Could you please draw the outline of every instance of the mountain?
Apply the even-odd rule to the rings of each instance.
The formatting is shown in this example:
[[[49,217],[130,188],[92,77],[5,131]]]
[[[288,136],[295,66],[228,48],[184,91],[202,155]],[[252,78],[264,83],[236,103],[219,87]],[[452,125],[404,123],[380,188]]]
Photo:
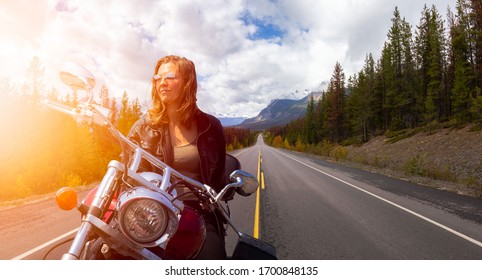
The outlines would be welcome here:
[[[236,126],[248,128],[252,130],[263,130],[275,126],[283,126],[296,119],[302,117],[306,113],[306,109],[311,97],[317,102],[321,95],[321,92],[313,92],[303,98],[298,100],[288,99],[278,99],[272,100],[270,104],[257,115],[256,117],[247,119]]]
[[[243,122],[246,118],[240,117],[217,117],[220,121],[223,126],[226,127],[230,126],[234,126],[238,125]]]

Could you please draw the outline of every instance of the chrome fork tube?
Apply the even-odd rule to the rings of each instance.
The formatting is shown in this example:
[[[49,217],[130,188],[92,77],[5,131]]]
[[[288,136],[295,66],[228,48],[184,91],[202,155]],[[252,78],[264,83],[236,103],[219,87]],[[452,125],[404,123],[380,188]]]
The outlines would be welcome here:
[[[102,218],[100,216],[109,199],[109,195],[111,195],[114,187],[115,187],[115,179],[119,171],[120,163],[114,161],[110,161],[108,169],[105,175],[98,188],[88,212],[87,217],[92,215],[98,218]],[[62,256],[62,260],[78,260],[93,228],[93,225],[86,220],[88,219],[83,219],[80,227],[70,247],[69,252]]]
[[[109,196],[112,195],[112,192],[115,185],[114,183],[116,176],[119,171],[121,167],[119,162],[115,161],[110,161],[108,169],[101,182],[95,195],[89,210],[89,214],[92,214],[99,217],[100,213],[95,213],[99,211],[102,212],[108,201]]]
[[[85,221],[83,221],[72,243],[68,252],[63,255],[61,259],[64,260],[79,260],[82,249],[83,249],[88,237],[89,233],[91,232],[92,226],[91,224]]]

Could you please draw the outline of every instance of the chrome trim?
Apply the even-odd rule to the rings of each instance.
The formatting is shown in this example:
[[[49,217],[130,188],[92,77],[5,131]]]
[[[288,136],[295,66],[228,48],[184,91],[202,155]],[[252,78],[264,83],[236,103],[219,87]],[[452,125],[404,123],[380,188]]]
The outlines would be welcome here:
[[[80,257],[80,255],[84,246],[85,242],[87,242],[88,236],[92,229],[92,225],[89,223],[83,220],[81,225],[69,249],[68,253],[67,253],[62,256],[62,260],[78,260]]]
[[[138,174],[150,182],[154,183],[154,181],[156,185],[160,185],[163,179],[163,176],[157,173],[151,172],[143,172]]]
[[[236,180],[236,182],[231,183],[227,185],[220,191],[215,198],[215,201],[220,201],[228,190],[232,188],[240,188],[244,185],[244,181],[241,177],[237,177]]]
[[[119,171],[116,161],[111,161],[109,164],[108,169],[101,182],[99,185],[98,189],[95,194],[91,205],[100,209],[104,209],[109,199],[108,198],[109,194],[111,194],[114,187],[115,186],[114,181]]]
[[[124,255],[133,257],[139,259],[160,259],[160,257],[156,255],[142,246],[137,245],[125,236],[118,230],[113,228],[99,219],[91,215],[88,215],[85,220],[87,222],[94,226],[94,230],[98,235],[102,237],[107,244],[116,251]]]
[[[140,164],[142,159],[142,151],[140,148],[136,148],[135,151],[132,162],[130,168],[129,166],[130,171],[136,172],[139,167]]]
[[[160,189],[166,192],[170,185],[170,181],[171,173],[172,168],[168,167],[166,167],[164,171],[164,176],[161,184]]]
[[[177,230],[179,222],[180,216],[180,209],[174,206],[168,198],[159,192],[158,192],[141,187],[137,187],[127,191],[121,194],[118,200],[116,207],[116,212],[119,214],[115,217],[119,225],[120,229],[129,240],[139,246],[148,247],[152,247],[159,246],[164,249],[170,238],[174,235]],[[127,235],[121,225],[122,213],[123,207],[131,201],[137,199],[149,199],[154,200],[159,202],[166,208],[168,217],[167,225],[165,230],[160,237],[160,238],[155,241],[146,243],[141,243],[131,239]]]

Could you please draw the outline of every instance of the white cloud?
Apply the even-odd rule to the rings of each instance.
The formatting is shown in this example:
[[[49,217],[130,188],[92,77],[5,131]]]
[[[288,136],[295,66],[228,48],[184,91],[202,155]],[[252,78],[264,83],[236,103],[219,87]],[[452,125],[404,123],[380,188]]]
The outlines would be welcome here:
[[[205,0],[155,1],[151,0],[133,1],[106,1],[82,0],[46,1],[6,0],[0,7],[0,76],[7,76],[18,83],[23,82],[30,59],[35,55],[39,56],[46,69],[46,84],[67,91],[59,82],[57,72],[64,61],[73,61],[82,64],[98,78],[98,85],[105,83],[113,95],[120,96],[125,90],[133,97],[138,97],[143,101],[148,93],[149,81],[157,59],[167,54],[176,54],[188,57],[195,62],[200,80],[198,98],[200,107],[208,112],[226,115],[252,117],[269,104],[270,100],[292,92],[297,99],[304,94],[304,90],[317,88],[322,82],[330,79],[335,63],[340,62],[347,76],[361,70],[366,53],[372,53],[377,59],[389,28],[395,6],[399,7],[401,14],[415,27],[418,23],[424,2],[413,0],[396,1],[372,0],[359,1],[351,0],[326,1],[310,0],[261,0]],[[247,15],[268,25],[275,25],[282,33],[284,37],[249,40],[262,29],[253,23],[248,24],[242,19]],[[428,6],[435,4],[444,19],[447,5],[454,9],[456,0],[434,0],[425,2]]]

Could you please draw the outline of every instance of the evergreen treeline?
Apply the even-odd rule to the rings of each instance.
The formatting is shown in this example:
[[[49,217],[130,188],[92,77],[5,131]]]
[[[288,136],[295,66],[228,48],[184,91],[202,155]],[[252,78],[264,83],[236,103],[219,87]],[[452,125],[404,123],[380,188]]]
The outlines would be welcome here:
[[[435,6],[423,8],[419,24],[414,28],[401,16],[398,7],[394,10],[391,27],[388,33],[388,39],[384,44],[380,58],[376,62],[371,54],[367,55],[362,69],[346,81],[341,64],[336,63],[329,85],[318,102],[312,99],[307,107],[306,116],[283,127],[269,129],[267,142],[279,147],[302,149],[307,145],[317,145],[326,147],[330,143],[345,143],[364,142],[374,135],[420,127],[434,127],[440,124],[449,125],[456,125],[469,122],[480,122],[482,117],[482,0],[458,0],[455,11],[447,10],[447,21],[444,21]]]
[[[14,199],[36,194],[41,194],[54,191],[62,186],[77,186],[94,182],[101,178],[110,159],[117,158],[121,151],[117,147],[107,142],[92,136],[87,127],[79,127],[72,118],[65,115],[40,106],[30,95],[4,95],[0,103],[0,116],[2,135],[0,141],[0,201]]]
[[[62,186],[69,186],[74,187],[88,184],[99,181],[105,173],[109,160],[118,159],[121,152],[119,147],[103,138],[93,136],[88,127],[79,127],[71,117],[41,106],[39,100],[46,98],[74,106],[80,101],[76,92],[68,92],[61,98],[58,91],[54,88],[47,90],[43,81],[44,73],[44,67],[38,57],[34,57],[31,61],[26,74],[26,82],[19,88],[12,84],[8,77],[1,77],[0,82],[0,125],[2,132],[0,139],[0,201],[16,199],[36,194],[42,194],[55,191]],[[142,114],[140,103],[138,99],[130,100],[126,91],[123,94],[120,102],[110,95],[107,86],[103,85],[100,90],[98,102],[104,107],[111,109],[114,114],[111,120],[123,134],[127,134],[133,124]],[[254,138],[248,130],[237,128],[226,128],[228,149],[236,149],[253,144]]]
[[[234,127],[225,127],[224,130],[225,130],[227,150],[228,151],[239,149],[253,145],[255,143],[257,132],[251,132],[248,128]]]
[[[33,57],[27,70],[27,79],[20,90],[10,83],[9,79],[4,76],[0,82],[0,126],[3,132],[0,141],[0,201],[20,198],[35,194],[41,194],[54,191],[63,186],[78,186],[92,183],[101,179],[110,160],[119,158],[121,148],[101,137],[93,137],[88,127],[78,126],[74,120],[68,116],[44,107],[40,100],[46,98],[75,107],[79,100],[76,92],[70,92],[61,98],[57,89],[45,90],[45,85],[43,81],[44,69],[38,57]],[[115,98],[109,96],[107,87],[103,86],[100,94],[102,105],[111,109],[114,113],[111,121],[116,125],[122,133],[127,133],[130,127],[141,115],[141,109],[138,99],[129,100],[125,91],[121,102],[120,109]]]

